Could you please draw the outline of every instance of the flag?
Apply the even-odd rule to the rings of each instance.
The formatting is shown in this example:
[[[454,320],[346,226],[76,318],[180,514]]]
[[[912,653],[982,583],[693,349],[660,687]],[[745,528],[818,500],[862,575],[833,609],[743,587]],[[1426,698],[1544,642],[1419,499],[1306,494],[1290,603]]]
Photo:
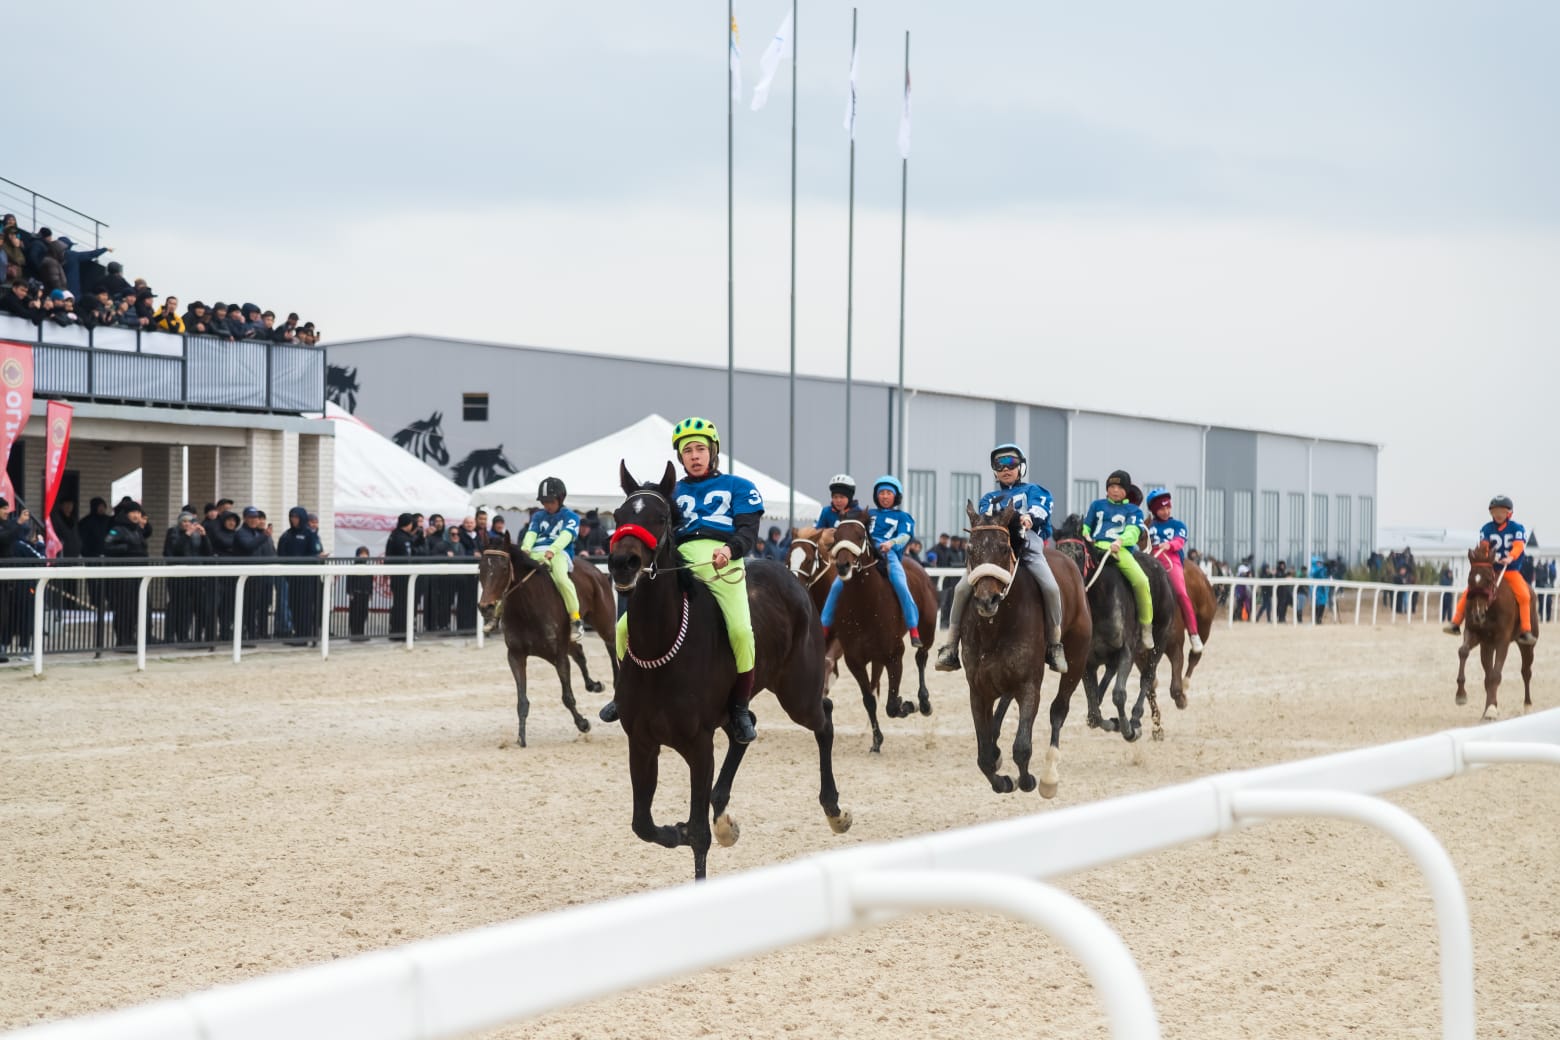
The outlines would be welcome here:
[[[910,153],[911,129],[911,80],[910,73],[907,67],[905,78],[902,112],[898,136],[899,149],[902,157],[907,160]]]
[[[52,513],[62,478],[68,453],[73,410],[71,405],[58,401],[48,401],[45,425],[47,437],[45,461],[45,498],[44,502],[46,541],[46,556],[52,559],[58,557],[63,547],[52,525]]]
[[[844,120],[844,127],[847,131],[849,139],[853,141],[857,107],[857,93],[856,88],[858,64],[858,53],[857,48],[853,47],[849,76],[849,88],[847,105]]]
[[[12,341],[0,342],[0,496],[8,500],[14,508],[17,504],[17,496],[9,478],[7,470],[12,445],[19,439],[30,415],[34,386],[33,353],[30,345]]]
[[[762,57],[760,79],[753,92],[751,109],[757,111],[765,105],[770,87],[790,46],[793,23],[793,11],[788,11],[783,21]]]
[[[733,15],[731,20],[730,31],[729,57],[732,100],[738,104],[741,100],[741,58],[739,32],[737,21]]]

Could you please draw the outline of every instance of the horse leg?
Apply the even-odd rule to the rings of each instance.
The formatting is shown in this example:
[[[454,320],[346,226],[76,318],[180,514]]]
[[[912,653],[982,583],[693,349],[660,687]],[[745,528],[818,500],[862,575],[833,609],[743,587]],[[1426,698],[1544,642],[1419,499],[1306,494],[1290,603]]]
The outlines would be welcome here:
[[[930,652],[930,638],[927,643],[915,652],[915,662],[918,674],[918,707],[921,715],[928,716],[933,712],[925,676],[926,667]]]
[[[825,666],[823,688],[825,693],[829,692],[839,673],[838,663],[843,655],[843,649],[841,643],[837,640],[830,640],[824,659]]]
[[[1533,704],[1530,692],[1530,683],[1532,672],[1533,646],[1519,646],[1519,652],[1521,667],[1520,671],[1524,686],[1524,700],[1523,711],[1525,715],[1532,709]]]
[[[603,692],[605,688],[601,682],[592,679],[589,672],[585,653],[582,644],[569,643],[569,655],[579,668],[584,682],[585,689],[589,692],[596,693]]]
[[[1018,771],[1018,788],[1025,792],[1034,791],[1037,785],[1035,777],[1028,771],[1032,752],[1032,734],[1034,721],[1040,704],[1041,695],[1038,680],[1032,680],[1018,697],[1019,717],[1012,752],[1013,761]],[[1044,676],[1043,667],[1038,674]],[[994,732],[993,743],[997,739]]]
[[[710,809],[711,805],[710,793],[714,770],[713,763],[713,743],[710,734],[702,734],[694,740],[693,747],[681,750],[690,772],[690,804],[688,820],[683,830],[685,839],[694,851],[695,881],[706,879],[707,858],[711,842]]]
[[[668,848],[674,848],[686,841],[686,827],[656,826],[652,814],[652,805],[658,779],[658,766],[659,746],[652,741],[642,741],[630,738],[629,761],[633,806],[632,830],[642,841],[653,842]]]
[[[1171,673],[1170,692],[1172,700],[1177,708],[1183,710],[1187,707],[1188,703],[1185,691],[1189,684],[1189,669],[1185,669],[1185,654],[1179,649],[1170,654]]]
[[[1465,684],[1465,677],[1466,663],[1474,638],[1472,632],[1465,628],[1462,642],[1458,650],[1458,667],[1455,704],[1461,706],[1467,704],[1467,694]]]
[[[880,753],[883,741],[883,736],[877,716],[877,700],[873,691],[876,680],[869,682],[867,668],[864,662],[852,661],[848,656],[846,660],[847,666],[858,683],[862,694],[862,700],[868,716],[872,733],[872,745],[870,750],[874,753]]]
[[[1071,698],[1079,682],[1077,676],[1070,678],[1064,675],[1061,679],[1057,693],[1050,707],[1050,738],[1044,756],[1039,783],[1039,793],[1046,799],[1055,797],[1059,786],[1059,739],[1061,730],[1069,711]]]
[[[903,667],[903,644],[899,644],[891,653],[885,663],[888,680],[888,698],[886,708],[887,714],[892,718],[905,718],[914,712],[914,708],[902,700],[900,695]]]
[[[1509,649],[1509,643],[1504,643],[1498,647],[1492,648],[1486,644],[1481,649],[1481,657],[1485,671],[1485,679],[1486,705],[1480,721],[1495,721],[1499,716],[1497,693],[1502,676],[1504,661]]]
[[[843,834],[850,829],[853,819],[850,812],[841,810],[839,806],[839,795],[832,767],[832,748],[834,733],[832,721],[833,704],[826,696],[822,701],[823,721],[814,731],[819,753],[820,785],[819,802],[824,810],[832,831],[836,834]]]
[[[998,721],[985,697],[971,683],[970,694],[970,704],[977,743],[977,764],[996,793],[1011,793],[1015,788],[1011,778],[997,772],[1000,755],[997,745]]]
[[[740,827],[727,811],[735,776],[749,746],[734,740],[728,740],[727,752],[710,795],[710,807],[714,818],[714,836],[722,847],[729,847],[735,844],[740,835]]]
[[[508,655],[509,666],[516,685],[518,726],[517,745],[521,748],[526,748],[526,725],[530,706],[527,694],[526,659],[510,649]]]
[[[1150,652],[1147,656],[1148,668],[1140,667],[1140,691],[1133,713],[1134,729],[1142,718],[1143,702],[1146,697],[1151,714],[1152,726],[1152,739],[1161,742],[1164,738],[1161,715],[1157,701],[1157,662],[1158,653]]]
[[[1086,721],[1089,728],[1108,729],[1101,713],[1103,694],[1100,671],[1098,666],[1090,662],[1083,670],[1083,681],[1086,697]]]
[[[1108,726],[1111,730],[1120,732],[1128,742],[1137,740],[1137,721],[1141,716],[1141,707],[1135,713],[1133,719],[1128,719],[1126,705],[1126,687],[1132,664],[1132,657],[1129,646],[1123,646],[1115,656],[1112,686],[1112,697],[1116,712],[1116,718],[1113,725]]]
[[[578,711],[576,701],[572,691],[572,680],[570,668],[569,655],[565,652],[554,662],[560,681],[562,702],[570,713],[579,733],[589,732],[590,724]],[[576,645],[575,651],[579,652],[580,660],[583,667],[583,654]]]

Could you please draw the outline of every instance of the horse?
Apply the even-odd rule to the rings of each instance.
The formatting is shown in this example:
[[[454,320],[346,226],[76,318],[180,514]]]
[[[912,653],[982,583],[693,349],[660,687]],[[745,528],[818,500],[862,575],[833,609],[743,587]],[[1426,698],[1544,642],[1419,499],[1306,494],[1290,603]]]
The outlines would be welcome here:
[[[966,650],[965,669],[977,742],[977,764],[997,793],[1014,791],[1013,778],[996,772],[1001,762],[998,742],[1005,712],[1015,698],[1019,704],[1019,721],[1011,753],[1019,773],[1018,788],[1026,792],[1036,789],[1037,781],[1030,773],[1033,722],[1039,710],[1046,667],[1044,604],[1037,581],[1018,565],[1018,515],[1011,505],[995,518],[980,516],[968,499],[965,506],[970,524],[967,557],[973,610],[964,612],[958,636]],[[1050,737],[1038,782],[1039,792],[1048,800],[1056,795],[1059,784],[1059,735],[1069,710],[1071,697],[1084,675],[1093,629],[1082,579],[1063,554],[1046,548],[1047,557],[1060,588],[1063,610],[1062,641],[1070,669],[1062,675],[1050,709]]]
[[[1178,601],[1173,603],[1173,616],[1164,653],[1171,666],[1170,694],[1177,708],[1184,709],[1187,705],[1186,691],[1190,688],[1191,675],[1202,658],[1203,651],[1186,652],[1187,632]],[[1217,602],[1210,582],[1200,567],[1190,563],[1182,568],[1189,597],[1192,603],[1200,637],[1205,647],[1211,635],[1217,610]],[[1160,557],[1157,552],[1152,554],[1156,560]],[[1159,609],[1156,603],[1156,618]]]
[[[627,647],[616,690],[619,718],[628,737],[634,833],[643,840],[671,848],[689,845],[694,853],[695,880],[705,878],[713,813],[715,838],[725,847],[734,844],[740,829],[727,811],[733,780],[748,746],[732,739],[727,701],[736,676],[735,661],[715,597],[691,574],[672,544],[680,516],[672,505],[676,476],[669,462],[659,482],[639,483],[620,461],[620,483],[627,499],[618,509],[608,570],[617,589],[628,594]],[[853,821],[850,812],[841,810],[832,767],[832,702],[824,695],[822,631],[806,593],[780,562],[748,559],[744,567],[756,641],[755,690],[769,689],[792,720],[814,733],[819,753],[820,802],[834,834],[846,833]],[[689,766],[692,787],[688,820],[658,827],[651,816],[662,746],[676,750]],[[718,777],[713,776],[713,733],[724,728],[729,744]]]
[[[526,659],[533,656],[552,662],[559,677],[563,701],[580,733],[589,732],[590,724],[578,711],[572,690],[569,663],[571,657],[581,670],[587,692],[603,692],[603,684],[591,678],[582,645],[570,641],[570,620],[546,566],[515,546],[506,531],[501,541],[490,539],[479,558],[479,610],[488,618],[501,600],[503,607],[503,631],[509,666],[516,685],[518,726],[517,747],[526,748],[526,727],[530,704],[527,695]],[[612,663],[614,684],[619,673],[613,645],[616,616],[615,601],[605,574],[588,562],[578,561],[570,574],[578,595],[582,618],[602,637]]]
[[[858,683],[872,730],[872,752],[880,753],[884,737],[878,722],[876,692],[886,667],[888,678],[888,697],[885,709],[890,718],[908,717],[916,708],[899,696],[907,627],[891,582],[880,566],[885,567],[864,520],[849,516],[837,524],[833,543],[834,567],[841,586],[834,628],[848,668]],[[920,615],[935,627],[939,600],[928,575],[917,561],[908,557],[902,561],[910,591]],[[914,652],[918,678],[917,700],[921,715],[931,715],[932,708],[924,674],[931,647],[923,645]]]
[[[1088,707],[1088,726],[1120,733],[1130,743],[1141,737],[1141,721],[1145,699],[1151,708],[1155,740],[1164,738],[1155,690],[1157,668],[1178,610],[1168,577],[1157,561],[1143,555],[1136,560],[1148,579],[1154,608],[1153,632],[1155,643],[1152,649],[1141,645],[1135,597],[1127,581],[1118,568],[1104,564],[1107,554],[1082,538],[1082,518],[1075,514],[1068,516],[1056,533],[1057,548],[1073,560],[1079,573],[1084,576],[1093,625],[1091,647],[1084,678]],[[1140,672],[1139,692],[1129,720],[1125,710],[1127,678],[1134,664]],[[1117,718],[1105,720],[1100,713],[1104,687],[1111,687]],[[1102,566],[1107,573],[1095,573]]]
[[[326,399],[353,414],[356,407],[356,396],[360,389],[357,379],[357,366],[350,367],[327,364]]]
[[[452,467],[452,479],[458,485],[475,489],[485,486],[517,471],[504,454],[501,443],[497,448],[474,450]]]
[[[834,579],[833,552],[834,528],[793,528],[787,560],[788,567],[807,590],[815,610],[820,617]],[[831,639],[825,653],[825,668],[824,691],[828,693],[838,673],[838,662],[844,651],[837,639]]]
[[[449,455],[444,443],[442,427],[442,412],[435,411],[427,420],[416,420],[397,432],[392,438],[396,444],[424,462],[443,466],[448,463]]]
[[[1459,662],[1455,703],[1460,706],[1466,704],[1465,669],[1470,650],[1477,644],[1483,669],[1486,700],[1482,721],[1492,721],[1498,718],[1497,691],[1501,681],[1504,663],[1511,644],[1521,632],[1520,619],[1515,595],[1495,572],[1492,549],[1489,543],[1481,542],[1468,554],[1471,566],[1468,582],[1463,639],[1458,652]],[[1524,713],[1532,708],[1530,685],[1534,647],[1518,643],[1524,689]],[[1530,610],[1533,633],[1538,631],[1538,611]]]

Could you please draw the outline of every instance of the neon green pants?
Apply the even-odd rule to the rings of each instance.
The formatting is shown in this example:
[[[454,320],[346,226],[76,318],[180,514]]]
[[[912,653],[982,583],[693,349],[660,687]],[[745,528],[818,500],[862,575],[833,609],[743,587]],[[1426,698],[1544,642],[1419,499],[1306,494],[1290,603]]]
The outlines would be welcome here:
[[[699,539],[678,546],[679,554],[693,572],[712,592],[722,614],[739,673],[753,670],[755,662],[755,644],[749,606],[743,561],[736,557],[717,572],[710,564],[715,550],[725,544],[712,539]],[[628,616],[626,610],[616,626],[616,651],[620,660],[626,651]]]
[[[569,561],[567,553],[563,551],[555,551],[551,561],[546,560],[545,555],[548,549],[533,549],[530,553],[531,557],[548,568],[552,580],[562,597],[570,619],[578,617],[579,613],[578,595],[569,571]]]
[[[1093,544],[1098,548],[1107,551],[1107,559],[1112,559],[1132,588],[1137,608],[1139,623],[1146,625],[1151,624],[1153,619],[1152,595],[1147,578],[1130,549],[1123,545],[1119,554],[1112,558],[1108,554],[1111,541],[1097,541]]]

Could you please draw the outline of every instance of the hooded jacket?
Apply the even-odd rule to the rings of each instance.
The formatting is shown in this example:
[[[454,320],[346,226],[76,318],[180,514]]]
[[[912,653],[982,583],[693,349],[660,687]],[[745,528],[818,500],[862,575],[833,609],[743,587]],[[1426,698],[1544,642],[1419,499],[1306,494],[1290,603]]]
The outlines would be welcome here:
[[[237,514],[231,511],[222,511],[215,521],[205,524],[213,555],[230,558],[242,555],[237,548],[236,540],[237,528],[230,530],[225,525],[226,520],[231,518],[241,527],[242,523]]]
[[[50,243],[45,254],[38,263],[39,278],[48,290],[64,289],[68,287],[63,261],[68,250],[64,243],[56,240]]]
[[[148,554],[144,534],[141,527],[128,520],[125,514],[116,514],[104,537],[103,548],[103,556],[111,558],[146,558]]]
[[[308,510],[301,506],[295,506],[289,512],[289,524],[296,520],[296,524],[291,526],[277,537],[276,546],[276,554],[280,557],[296,558],[302,560],[316,560],[323,552],[323,547],[317,533],[307,526]]]

